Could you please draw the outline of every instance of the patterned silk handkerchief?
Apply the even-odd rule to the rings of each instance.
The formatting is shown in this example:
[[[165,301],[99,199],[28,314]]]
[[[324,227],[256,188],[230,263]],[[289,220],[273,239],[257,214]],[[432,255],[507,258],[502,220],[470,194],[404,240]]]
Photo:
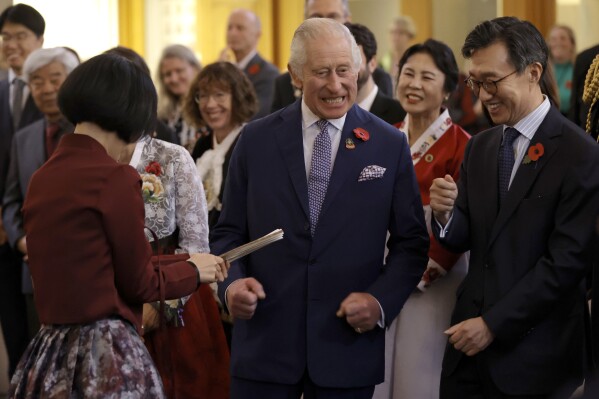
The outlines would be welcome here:
[[[386,170],[386,168],[376,165],[369,165],[362,170],[358,179],[359,182],[372,180],[382,178]]]

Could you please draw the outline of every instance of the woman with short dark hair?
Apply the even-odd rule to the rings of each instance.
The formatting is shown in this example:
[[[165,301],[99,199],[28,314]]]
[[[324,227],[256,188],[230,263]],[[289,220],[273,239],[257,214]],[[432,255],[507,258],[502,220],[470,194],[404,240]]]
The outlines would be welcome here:
[[[164,299],[178,298],[193,292],[201,282],[208,283],[224,279],[228,265],[220,258],[207,254],[194,254],[186,261],[176,262],[164,267],[155,267],[151,261],[151,250],[144,233],[144,209],[139,174],[130,166],[118,163],[125,146],[153,131],[156,121],[156,93],[150,77],[137,66],[120,56],[103,53],[78,66],[62,84],[58,100],[62,113],[75,127],[75,133],[64,137],[52,157],[33,176],[23,208],[23,215],[36,303],[42,327],[24,354],[12,380],[9,394],[11,398],[40,397],[164,397],[161,380],[140,337],[143,303]]]

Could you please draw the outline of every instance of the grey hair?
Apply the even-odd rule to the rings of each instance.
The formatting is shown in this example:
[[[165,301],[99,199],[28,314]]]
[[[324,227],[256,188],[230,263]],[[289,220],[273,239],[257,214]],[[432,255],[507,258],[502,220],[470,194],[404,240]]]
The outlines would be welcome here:
[[[30,75],[39,69],[53,62],[58,62],[62,64],[66,71],[67,75],[71,73],[79,64],[79,61],[73,53],[63,47],[57,47],[55,48],[43,48],[37,49],[30,53],[25,62],[23,68],[23,81],[28,82],[30,78]]]
[[[343,17],[347,19],[351,15],[349,7],[349,0],[341,0],[342,4],[343,12]],[[304,18],[307,19],[309,18],[308,11],[308,3],[311,1],[317,1],[315,0],[305,0],[304,9]]]
[[[168,91],[163,81],[161,73],[161,68],[163,60],[170,58],[176,58],[184,60],[192,66],[195,67],[198,72],[201,70],[201,65],[198,59],[192,50],[186,46],[178,44],[174,44],[166,47],[163,50],[159,61],[157,73],[157,79],[159,88],[158,97],[158,118],[167,120],[172,118],[176,111],[180,99]]]
[[[317,40],[323,37],[346,40],[351,49],[354,71],[359,71],[361,64],[361,52],[353,36],[347,27],[334,20],[326,18],[312,18],[304,21],[297,29],[294,34],[291,44],[291,53],[289,61],[289,67],[296,76],[303,78],[303,68],[307,60],[306,47],[306,43],[310,40]]]

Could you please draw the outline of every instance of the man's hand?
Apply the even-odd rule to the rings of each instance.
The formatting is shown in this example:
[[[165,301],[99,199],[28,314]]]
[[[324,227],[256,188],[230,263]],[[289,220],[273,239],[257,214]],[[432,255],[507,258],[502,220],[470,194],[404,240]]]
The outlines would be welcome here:
[[[348,323],[356,332],[361,333],[374,329],[381,317],[381,310],[378,302],[370,293],[351,293],[347,298],[343,300],[336,314],[340,318],[345,317]]]
[[[443,333],[449,336],[448,341],[453,345],[455,349],[463,352],[468,356],[472,356],[484,350],[494,340],[494,336],[482,317],[478,317],[466,320],[451,327]]]
[[[446,225],[453,211],[454,204],[458,194],[457,186],[451,175],[447,174],[444,178],[438,178],[434,179],[430,188],[430,205],[436,220],[444,226]]]
[[[265,293],[261,284],[255,278],[246,278],[237,280],[230,284],[226,292],[226,302],[229,312],[234,318],[245,319],[253,318],[259,299],[265,299]]]

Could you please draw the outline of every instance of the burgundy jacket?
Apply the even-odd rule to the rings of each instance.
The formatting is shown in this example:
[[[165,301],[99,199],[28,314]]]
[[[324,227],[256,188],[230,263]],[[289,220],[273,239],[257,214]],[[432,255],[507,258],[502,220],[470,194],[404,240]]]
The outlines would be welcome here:
[[[143,303],[159,300],[159,273],[150,262],[151,250],[144,233],[144,207],[140,187],[140,176],[132,167],[115,162],[95,139],[81,134],[64,136],[52,157],[33,175],[23,208],[24,222],[27,239],[30,267],[34,285],[35,300],[41,324],[85,324],[109,317],[119,316],[133,323],[140,330]],[[177,262],[163,268],[165,294],[167,299],[185,296],[197,289],[197,270],[186,262]]]

